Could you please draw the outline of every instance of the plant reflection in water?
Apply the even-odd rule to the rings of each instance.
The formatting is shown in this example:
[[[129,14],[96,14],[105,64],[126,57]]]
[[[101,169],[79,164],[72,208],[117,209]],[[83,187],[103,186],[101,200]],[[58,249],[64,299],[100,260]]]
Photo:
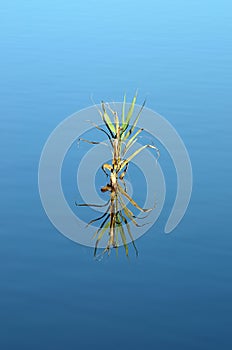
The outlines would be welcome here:
[[[108,103],[101,102],[101,109],[98,110],[107,130],[93,123],[94,127],[105,134],[109,140],[112,152],[112,160],[111,164],[106,163],[102,165],[102,169],[110,181],[105,186],[101,188],[101,192],[109,192],[110,198],[103,206],[95,204],[80,204],[76,203],[77,206],[98,207],[107,207],[103,215],[90,221],[87,225],[91,225],[97,221],[103,220],[93,236],[96,241],[94,252],[96,258],[98,245],[104,234],[108,234],[109,238],[105,248],[98,258],[101,259],[105,253],[110,254],[111,248],[115,248],[118,254],[119,240],[120,236],[125,250],[126,256],[128,256],[128,248],[127,237],[129,237],[138,256],[138,251],[135,245],[130,226],[130,222],[138,227],[140,226],[137,221],[138,217],[133,212],[126,204],[125,201],[129,202],[135,208],[141,212],[147,213],[154,208],[145,209],[138,205],[127,192],[126,184],[124,178],[127,172],[129,163],[142,151],[147,148],[154,149],[159,158],[159,151],[156,146],[149,144],[142,146],[132,154],[126,158],[127,153],[131,147],[135,144],[143,128],[136,130],[136,126],[145,104],[145,100],[132,124],[130,124],[132,118],[137,97],[137,92],[131,103],[127,113],[125,113],[126,105],[126,97],[124,96],[120,120],[117,112],[113,110]],[[80,138],[79,140],[93,144],[101,143]]]

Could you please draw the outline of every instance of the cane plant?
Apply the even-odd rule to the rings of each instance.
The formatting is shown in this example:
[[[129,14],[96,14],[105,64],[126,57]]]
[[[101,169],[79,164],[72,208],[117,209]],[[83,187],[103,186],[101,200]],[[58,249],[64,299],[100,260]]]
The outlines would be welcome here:
[[[103,192],[109,192],[109,200],[103,206],[107,207],[103,215],[90,221],[87,225],[90,225],[97,221],[102,220],[100,226],[96,231],[93,238],[96,239],[94,254],[96,257],[98,245],[104,234],[108,234],[108,241],[103,253],[110,252],[112,247],[118,249],[120,236],[125,249],[126,256],[128,256],[128,251],[127,236],[128,234],[138,256],[138,251],[135,245],[132,233],[130,227],[130,221],[136,226],[142,226],[138,224],[136,215],[128,207],[125,202],[127,200],[135,208],[141,212],[147,213],[154,208],[143,208],[137,203],[133,199],[127,192],[126,186],[124,178],[127,172],[129,163],[141,152],[147,148],[154,149],[159,158],[159,151],[156,146],[149,144],[140,147],[136,151],[126,158],[128,151],[136,142],[143,128],[135,129],[146,102],[144,101],[138,113],[135,117],[133,122],[131,123],[137,98],[137,91],[129,107],[127,114],[126,111],[126,94],[124,97],[121,114],[121,118],[119,118],[118,113],[111,108],[110,104],[106,103],[102,101],[101,107],[98,111],[104,124],[106,129],[97,125],[92,123],[97,129],[105,134],[109,140],[112,153],[112,159],[111,164],[105,163],[101,166],[103,171],[109,179],[108,183],[100,189]],[[79,206],[98,207],[101,205],[93,204],[75,204]],[[91,141],[80,138],[78,139],[92,144],[96,144],[100,142]]]

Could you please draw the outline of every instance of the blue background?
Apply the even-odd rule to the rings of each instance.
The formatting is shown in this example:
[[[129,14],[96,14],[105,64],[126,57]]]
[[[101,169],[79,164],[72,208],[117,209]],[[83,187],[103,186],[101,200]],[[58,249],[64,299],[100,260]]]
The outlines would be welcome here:
[[[160,349],[231,349],[232,281],[231,277],[232,257],[231,218],[231,106],[232,5],[230,1],[189,0],[137,1],[68,1],[22,1],[12,2],[0,1],[0,45],[1,49],[0,110],[1,131],[0,164],[1,207],[0,244],[0,348],[6,350],[17,349],[88,349],[92,348],[129,349],[151,348]],[[49,221],[42,207],[38,193],[37,176],[39,157],[44,144],[51,131],[65,118],[79,109],[89,106],[91,93],[97,102],[102,99],[121,101],[125,90],[131,98],[138,87],[140,102],[147,96],[147,105],[168,119],[178,131],[185,143],[192,161],[194,180],[192,199],[186,215],[178,227],[168,236],[162,232],[172,205],[172,191],[156,226],[136,242],[141,256],[127,260],[122,252],[117,260],[114,255],[99,262],[93,261],[91,249],[77,245],[59,234]]]

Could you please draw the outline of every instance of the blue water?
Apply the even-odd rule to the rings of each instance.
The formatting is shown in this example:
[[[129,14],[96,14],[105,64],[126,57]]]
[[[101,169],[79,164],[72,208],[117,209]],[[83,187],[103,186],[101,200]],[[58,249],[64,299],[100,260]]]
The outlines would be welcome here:
[[[231,175],[231,114],[232,104],[231,93],[232,83],[231,58],[232,6],[230,1],[213,2],[208,0],[118,1],[21,1],[15,2],[1,2],[0,17],[1,68],[0,91],[1,148],[0,177],[1,195],[0,258],[0,350],[21,349],[126,349],[231,349],[232,296]],[[162,233],[175,196],[171,178],[169,196],[161,215],[154,228],[137,241],[140,256],[127,261],[122,251],[118,260],[114,255],[99,262],[94,261],[92,249],[74,243],[60,234],[49,221],[40,202],[37,183],[38,161],[46,139],[59,122],[74,112],[91,104],[90,95],[98,102],[102,99],[121,101],[125,90],[131,98],[138,87],[140,102],[147,96],[147,105],[168,119],[178,131],[185,143],[192,161],[194,181],[192,197],[187,213],[177,228],[169,236]],[[167,178],[176,175],[169,165],[165,170]]]

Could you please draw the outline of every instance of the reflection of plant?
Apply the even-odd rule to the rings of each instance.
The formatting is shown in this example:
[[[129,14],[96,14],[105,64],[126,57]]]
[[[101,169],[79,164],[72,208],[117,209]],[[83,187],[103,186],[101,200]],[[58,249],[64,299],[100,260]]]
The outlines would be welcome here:
[[[106,134],[110,142],[112,149],[112,164],[103,163],[102,169],[109,179],[109,183],[105,186],[101,188],[101,192],[110,192],[110,200],[103,206],[107,206],[105,213],[101,216],[90,221],[88,225],[92,224],[97,221],[103,219],[102,223],[95,233],[94,238],[97,238],[95,246],[94,255],[96,256],[97,249],[99,242],[102,238],[105,232],[109,232],[109,237],[107,245],[103,253],[110,252],[111,247],[118,249],[118,240],[120,235],[124,246],[127,257],[128,255],[128,248],[126,234],[124,228],[125,227],[137,254],[138,254],[130,228],[129,220],[136,226],[141,226],[137,223],[135,214],[126,206],[124,201],[125,197],[135,208],[142,212],[149,212],[153,208],[147,209],[142,208],[127,194],[126,185],[124,179],[128,168],[129,162],[145,148],[150,148],[155,149],[159,157],[159,151],[155,146],[149,144],[142,146],[126,159],[125,157],[128,151],[136,142],[143,129],[141,128],[134,133],[138,121],[145,104],[145,100],[132,125],[130,123],[134,110],[137,97],[136,92],[128,111],[125,115],[126,99],[124,96],[121,118],[121,123],[116,111],[112,110],[109,104],[102,102],[101,107],[103,108],[99,112],[106,127],[107,131],[97,125],[93,124],[96,128]],[[98,207],[101,205],[89,204],[76,204],[82,206]],[[79,139],[92,144],[96,144],[99,142],[94,142],[83,139]],[[112,123],[111,114],[114,120]],[[120,185],[120,181],[123,186]]]

